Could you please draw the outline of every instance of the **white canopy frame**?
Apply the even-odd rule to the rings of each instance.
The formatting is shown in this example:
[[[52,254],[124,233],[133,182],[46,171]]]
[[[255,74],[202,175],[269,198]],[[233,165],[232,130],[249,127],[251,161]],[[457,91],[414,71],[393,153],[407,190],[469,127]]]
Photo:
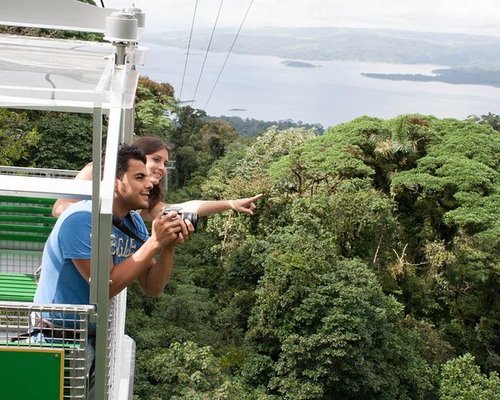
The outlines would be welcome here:
[[[107,399],[107,361],[106,356],[109,310],[109,240],[111,232],[112,209],[117,151],[119,142],[131,140],[133,133],[134,100],[139,76],[136,68],[144,62],[145,49],[139,47],[137,33],[144,24],[144,13],[132,7],[121,10],[102,8],[72,0],[0,0],[1,15],[0,24],[4,25],[104,33],[112,43],[104,43],[29,37],[10,35],[0,35],[0,107],[4,108],[86,113],[93,115],[93,147],[92,152],[94,165],[100,165],[103,124],[103,114],[109,115],[105,159],[102,174],[100,168],[93,168],[93,183],[87,182],[39,177],[0,175],[0,194],[13,193],[22,196],[93,198],[92,229],[92,273],[90,285],[90,302],[97,308],[96,355],[95,371],[96,400]]]

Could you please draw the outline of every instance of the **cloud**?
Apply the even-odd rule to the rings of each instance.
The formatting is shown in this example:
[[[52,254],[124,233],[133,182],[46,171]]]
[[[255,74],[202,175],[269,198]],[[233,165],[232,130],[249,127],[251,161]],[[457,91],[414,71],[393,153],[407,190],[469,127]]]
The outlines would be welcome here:
[[[274,26],[332,26],[371,27],[428,31],[441,31],[500,35],[500,3],[496,0],[306,0],[254,0],[251,10],[245,23],[245,27]],[[148,30],[153,31],[164,31],[181,29],[190,30],[196,0],[136,0],[134,4],[146,11]],[[239,26],[251,0],[225,0],[223,6],[218,26]],[[198,7],[196,17],[196,27],[213,27],[220,0],[198,0]],[[127,1],[117,0],[104,0],[107,7],[116,7],[127,5]]]

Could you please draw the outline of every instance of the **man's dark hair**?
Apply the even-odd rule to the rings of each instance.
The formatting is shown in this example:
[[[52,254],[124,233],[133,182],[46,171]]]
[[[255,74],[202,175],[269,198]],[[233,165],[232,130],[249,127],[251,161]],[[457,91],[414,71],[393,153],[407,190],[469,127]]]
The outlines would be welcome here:
[[[116,178],[118,179],[122,179],[129,166],[129,159],[138,160],[146,164],[147,159],[145,154],[143,150],[137,146],[133,145],[122,144],[119,148],[117,157]]]

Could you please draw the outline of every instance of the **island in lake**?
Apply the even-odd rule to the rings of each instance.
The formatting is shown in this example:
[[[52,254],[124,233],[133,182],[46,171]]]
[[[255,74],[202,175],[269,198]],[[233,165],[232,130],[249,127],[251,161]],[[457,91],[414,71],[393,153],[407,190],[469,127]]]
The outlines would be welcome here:
[[[306,62],[293,60],[285,60],[280,63],[284,64],[286,66],[300,68],[316,68],[320,66],[316,65]]]
[[[429,82],[441,82],[453,84],[465,84],[484,85],[496,87],[500,87],[500,75],[498,70],[488,70],[476,68],[450,68],[446,69],[437,69],[430,72],[434,75],[415,74],[387,73],[362,73],[361,75],[371,78],[393,80],[397,80]]]

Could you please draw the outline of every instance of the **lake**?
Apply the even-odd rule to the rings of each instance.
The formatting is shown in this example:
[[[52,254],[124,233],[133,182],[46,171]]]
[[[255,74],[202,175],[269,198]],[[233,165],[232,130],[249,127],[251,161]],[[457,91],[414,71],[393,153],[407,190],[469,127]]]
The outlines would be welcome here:
[[[325,128],[365,115],[387,118],[410,113],[431,114],[441,118],[448,117],[463,119],[472,114],[481,115],[491,112],[499,115],[500,88],[476,85],[457,85],[435,82],[392,81],[362,77],[362,72],[387,73],[416,73],[429,74],[431,70],[444,67],[436,65],[410,65],[345,61],[306,61],[320,67],[306,68],[286,66],[279,57],[231,54],[210,100],[205,108],[210,93],[222,68],[226,54],[209,53],[195,98],[193,98],[206,52],[191,51],[182,90],[182,100],[195,100],[191,106],[207,110],[207,114],[216,116],[223,115],[273,121],[290,119],[310,123],[321,123]],[[148,51],[145,65],[139,72],[156,81],[172,83],[179,98],[186,56],[183,49],[151,44],[146,44]]]

